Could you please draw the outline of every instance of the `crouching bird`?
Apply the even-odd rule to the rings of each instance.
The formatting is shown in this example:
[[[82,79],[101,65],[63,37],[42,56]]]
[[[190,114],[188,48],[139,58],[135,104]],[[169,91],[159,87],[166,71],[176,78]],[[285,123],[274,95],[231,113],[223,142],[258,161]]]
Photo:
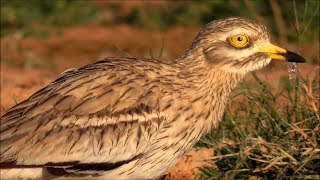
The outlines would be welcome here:
[[[131,58],[107,58],[101,61],[80,68],[67,71],[60,75],[57,79],[22,102],[14,106],[1,117],[0,147],[1,165],[1,179],[153,179],[158,177],[179,161],[203,135],[215,128],[221,118],[227,102],[229,94],[236,85],[248,72],[256,70],[268,65],[271,60],[285,60],[291,62],[305,62],[305,59],[294,53],[271,44],[269,35],[265,26],[244,18],[229,18],[213,21],[206,25],[193,42],[190,48],[177,59],[169,63],[161,62],[153,59]]]

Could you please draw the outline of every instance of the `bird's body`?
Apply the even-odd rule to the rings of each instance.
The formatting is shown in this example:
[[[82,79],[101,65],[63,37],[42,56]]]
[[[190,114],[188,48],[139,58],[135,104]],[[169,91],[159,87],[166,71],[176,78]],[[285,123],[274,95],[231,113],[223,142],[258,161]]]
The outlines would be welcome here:
[[[219,55],[219,49],[213,45],[213,41],[208,38],[208,34],[218,33],[220,39],[230,36],[219,29],[219,23],[226,22],[245,21],[248,25],[244,24],[241,33],[249,32],[251,28],[255,29],[256,34],[251,33],[252,37],[261,37],[262,43],[270,41],[268,35],[258,33],[265,33],[265,28],[250,21],[239,18],[233,18],[222,21],[215,21],[207,26],[198,36],[189,50],[172,63],[164,63],[149,59],[123,58],[108,58],[102,61],[63,73],[56,80],[27,99],[9,110],[1,119],[1,170],[2,179],[20,177],[25,178],[29,171],[34,175],[34,179],[66,178],[123,179],[150,179],[158,177],[171,167],[175,165],[182,156],[190,150],[200,137],[216,127],[222,115],[231,91],[244,76],[249,71],[261,68],[269,63],[271,59],[265,54],[259,53],[249,54],[244,50],[238,54],[240,61],[234,61],[232,52]],[[222,44],[221,40],[215,42]]]

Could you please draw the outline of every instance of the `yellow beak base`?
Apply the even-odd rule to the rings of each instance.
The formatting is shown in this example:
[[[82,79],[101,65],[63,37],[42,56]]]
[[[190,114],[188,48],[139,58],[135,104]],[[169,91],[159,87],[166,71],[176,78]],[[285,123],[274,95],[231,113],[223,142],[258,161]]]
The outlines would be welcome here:
[[[268,54],[271,59],[278,60],[284,60],[290,62],[304,63],[307,61],[304,58],[297,54],[279,47],[272,44],[269,44],[266,48],[261,50],[260,52],[263,53]]]

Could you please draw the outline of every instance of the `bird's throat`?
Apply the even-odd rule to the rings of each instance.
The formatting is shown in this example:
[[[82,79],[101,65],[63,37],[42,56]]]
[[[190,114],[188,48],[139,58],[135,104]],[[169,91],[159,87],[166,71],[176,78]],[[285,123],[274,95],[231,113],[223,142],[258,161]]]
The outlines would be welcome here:
[[[204,134],[209,132],[213,129],[217,127],[219,122],[220,122],[231,92],[241,80],[244,76],[244,74],[234,73],[228,72],[223,70],[215,69],[211,69],[206,71],[209,73],[199,76],[198,89],[195,93],[194,99],[201,97],[202,101],[205,105],[204,111],[208,111],[204,113],[208,115],[203,119],[202,126],[203,131],[201,132]]]
[[[194,49],[195,52],[191,53],[193,55],[188,55],[188,53],[181,58],[176,61],[178,65],[180,65],[182,69],[180,74],[180,78],[188,82],[190,86],[190,89],[186,89],[186,94],[189,94],[190,99],[193,104],[191,105],[194,110],[195,116],[200,118],[195,118],[195,124],[199,125],[200,132],[200,136],[208,132],[213,128],[217,127],[218,123],[221,119],[225,108],[229,98],[231,92],[241,80],[245,75],[245,73],[238,73],[234,71],[230,71],[227,69],[223,69],[215,64],[209,62],[205,58],[201,52]]]

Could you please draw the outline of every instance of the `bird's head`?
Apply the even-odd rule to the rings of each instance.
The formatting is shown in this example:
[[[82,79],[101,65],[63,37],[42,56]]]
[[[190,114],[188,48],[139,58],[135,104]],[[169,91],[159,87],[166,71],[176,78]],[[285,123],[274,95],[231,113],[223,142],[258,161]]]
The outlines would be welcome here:
[[[206,60],[222,69],[229,71],[241,73],[245,73],[259,69],[269,64],[272,59],[277,60],[283,60],[291,62],[306,62],[306,60],[300,56],[292,52],[271,44],[269,34],[266,27],[251,20],[240,18],[230,18],[226,19],[214,21],[206,25],[204,29],[199,34],[193,44],[194,48],[199,46]]]

